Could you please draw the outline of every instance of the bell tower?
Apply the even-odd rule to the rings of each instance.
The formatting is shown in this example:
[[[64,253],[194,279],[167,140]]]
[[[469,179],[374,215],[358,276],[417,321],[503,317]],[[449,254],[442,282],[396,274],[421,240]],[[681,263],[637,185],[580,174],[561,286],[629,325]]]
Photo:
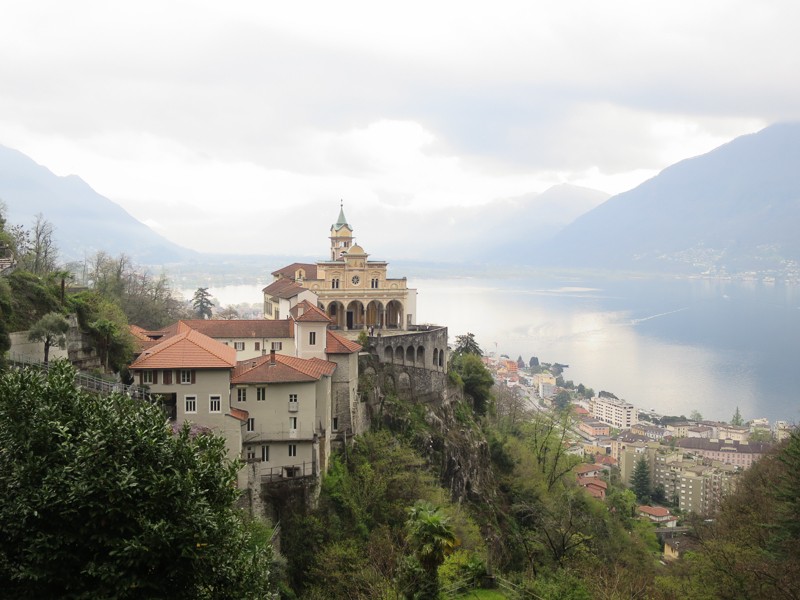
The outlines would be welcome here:
[[[331,244],[331,261],[337,261],[342,260],[342,256],[343,252],[347,252],[353,243],[353,231],[347,222],[343,210],[343,201],[340,200],[340,211],[337,222],[331,226],[331,232],[330,236]]]

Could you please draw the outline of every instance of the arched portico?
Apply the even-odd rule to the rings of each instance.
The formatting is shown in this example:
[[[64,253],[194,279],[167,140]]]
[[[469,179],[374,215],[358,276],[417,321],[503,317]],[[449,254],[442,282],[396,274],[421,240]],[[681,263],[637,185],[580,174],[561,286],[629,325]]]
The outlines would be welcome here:
[[[392,300],[386,305],[385,318],[385,327],[392,329],[404,329],[404,320],[403,307],[402,303],[396,300]]]
[[[345,319],[346,315],[343,304],[338,301],[331,301],[325,310],[326,315],[330,318],[335,326],[340,329],[344,329],[346,323]]]
[[[346,327],[348,330],[359,329],[363,329],[365,326],[365,312],[363,303],[358,300],[353,300],[347,305],[346,314]]]
[[[368,327],[372,326],[378,328],[384,328],[385,309],[383,303],[377,300],[373,300],[366,306],[366,326]]]

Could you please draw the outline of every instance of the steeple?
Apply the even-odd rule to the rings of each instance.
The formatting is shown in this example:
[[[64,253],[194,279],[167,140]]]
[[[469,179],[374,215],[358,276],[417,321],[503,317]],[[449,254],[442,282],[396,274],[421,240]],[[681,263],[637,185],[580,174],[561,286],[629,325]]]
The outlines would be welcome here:
[[[343,209],[343,201],[340,199],[340,210],[337,222],[331,226],[331,234],[329,239],[331,240],[331,260],[334,261],[342,260],[342,254],[348,251],[353,243],[353,230],[347,222]]]

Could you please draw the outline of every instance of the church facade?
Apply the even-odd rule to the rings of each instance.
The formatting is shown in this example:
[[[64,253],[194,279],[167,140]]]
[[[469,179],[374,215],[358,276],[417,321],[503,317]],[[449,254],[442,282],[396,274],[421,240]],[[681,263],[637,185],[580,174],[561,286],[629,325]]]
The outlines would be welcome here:
[[[287,288],[287,280],[317,295],[317,304],[332,321],[333,326],[341,330],[384,329],[405,330],[416,323],[416,290],[407,288],[407,278],[389,278],[387,274],[388,262],[369,260],[369,255],[355,241],[352,228],[347,222],[341,207],[338,219],[330,228],[330,260],[313,263],[294,263],[272,273],[274,281],[264,289],[265,318],[275,318],[270,312],[279,296],[279,290]]]

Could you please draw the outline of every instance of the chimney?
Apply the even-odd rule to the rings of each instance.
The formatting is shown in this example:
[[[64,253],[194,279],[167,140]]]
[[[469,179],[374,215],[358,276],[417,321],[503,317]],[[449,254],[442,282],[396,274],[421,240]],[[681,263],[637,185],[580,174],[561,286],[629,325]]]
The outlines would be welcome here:
[[[270,354],[270,365],[274,365],[276,364],[275,351],[274,349],[271,349]]]

